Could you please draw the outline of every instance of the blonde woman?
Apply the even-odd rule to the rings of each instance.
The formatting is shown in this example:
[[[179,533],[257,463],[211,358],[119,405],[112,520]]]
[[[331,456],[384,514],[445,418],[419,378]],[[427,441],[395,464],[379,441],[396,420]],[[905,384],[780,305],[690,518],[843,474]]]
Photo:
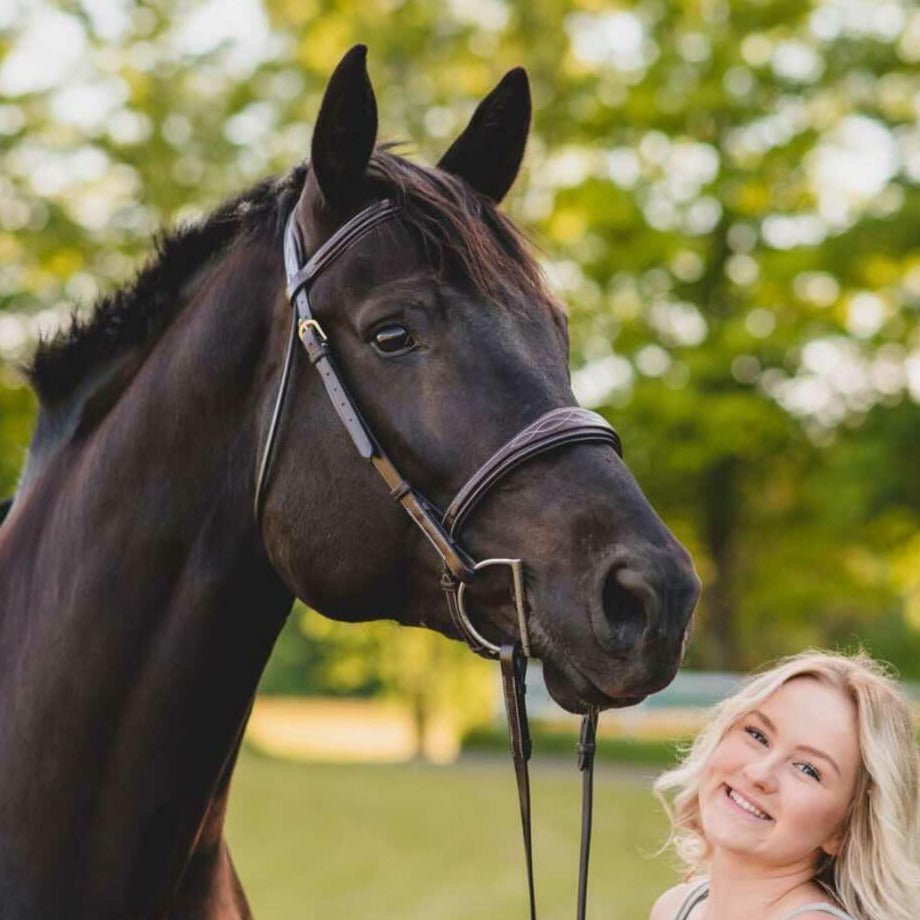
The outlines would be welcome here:
[[[721,703],[681,764],[659,778],[654,789],[672,818],[672,845],[691,880],[664,893],[653,906],[650,920],[916,920],[920,917],[920,765],[909,706],[894,680],[870,657],[808,652],[787,659],[748,680],[739,692]]]

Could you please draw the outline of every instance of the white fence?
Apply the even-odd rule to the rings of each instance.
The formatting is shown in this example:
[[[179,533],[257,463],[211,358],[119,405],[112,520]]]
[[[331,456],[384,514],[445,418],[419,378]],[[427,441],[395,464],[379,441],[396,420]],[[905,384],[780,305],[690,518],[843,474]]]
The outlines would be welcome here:
[[[705,720],[707,711],[714,705],[734,692],[747,675],[741,673],[681,670],[670,685],[633,707],[605,712],[601,715],[600,730],[606,733],[634,734],[640,736],[678,736],[696,731]],[[563,711],[550,697],[545,685],[540,664],[532,661],[527,671],[527,709],[532,719],[555,724],[566,724],[579,718]],[[503,724],[505,720],[500,681],[497,677],[494,714],[496,723]],[[903,683],[903,687],[916,706],[920,719],[920,683]]]

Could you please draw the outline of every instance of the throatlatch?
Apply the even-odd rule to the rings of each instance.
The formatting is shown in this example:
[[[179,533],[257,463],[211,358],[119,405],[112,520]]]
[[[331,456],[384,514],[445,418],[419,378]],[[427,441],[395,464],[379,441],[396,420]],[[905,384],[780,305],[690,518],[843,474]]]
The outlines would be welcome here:
[[[399,205],[388,199],[371,204],[344,224],[303,264],[304,250],[294,211],[288,218],[284,239],[284,257],[288,283],[287,290],[294,312],[283,369],[259,468],[254,498],[255,521],[259,528],[272,458],[298,338],[311,364],[317,369],[332,404],[360,456],[371,462],[385,481],[394,500],[400,503],[439,554],[444,566],[441,582],[453,624],[475,653],[500,661],[513,760],[518,787],[525,852],[531,920],[536,920],[528,764],[532,749],[525,702],[526,661],[532,654],[528,625],[523,565],[521,558],[494,558],[473,562],[458,542],[457,533],[474,509],[495,485],[517,467],[550,450],[582,443],[606,443],[622,455],[619,437],[606,420],[598,414],[576,406],[559,407],[544,413],[503,445],[465,482],[443,515],[398,472],[367,425],[335,365],[328,339],[312,310],[308,291],[318,275],[373,229],[397,214]],[[499,645],[488,639],[474,624],[465,605],[466,590],[482,570],[502,566],[509,568],[520,641]],[[584,717],[578,750],[579,768],[583,774],[582,826],[577,918],[584,919],[590,841],[594,753],[597,712],[593,709]]]

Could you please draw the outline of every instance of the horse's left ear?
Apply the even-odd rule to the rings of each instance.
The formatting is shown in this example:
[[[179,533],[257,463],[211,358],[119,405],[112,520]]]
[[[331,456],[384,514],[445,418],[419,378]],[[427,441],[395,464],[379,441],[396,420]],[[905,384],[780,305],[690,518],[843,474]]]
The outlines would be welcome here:
[[[528,78],[524,69],[519,67],[509,71],[487,97],[479,104],[466,128],[440,160],[438,167],[464,179],[475,188],[498,203],[503,199],[513,183],[521,164],[531,121],[531,101]]]

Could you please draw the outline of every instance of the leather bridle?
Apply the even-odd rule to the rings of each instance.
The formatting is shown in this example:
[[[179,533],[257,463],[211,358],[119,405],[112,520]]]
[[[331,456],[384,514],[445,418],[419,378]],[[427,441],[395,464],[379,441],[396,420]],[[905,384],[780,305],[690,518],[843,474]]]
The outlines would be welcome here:
[[[519,794],[527,872],[531,920],[537,920],[533,878],[528,763],[531,747],[525,703],[525,679],[527,660],[531,655],[522,559],[518,558],[493,558],[474,562],[458,542],[458,532],[478,504],[500,480],[530,459],[559,447],[585,443],[610,444],[621,456],[620,438],[606,420],[592,411],[570,406],[553,409],[537,418],[497,450],[468,480],[442,514],[400,474],[367,425],[335,366],[327,337],[312,310],[308,293],[317,276],[369,232],[398,213],[398,204],[386,199],[368,206],[345,223],[303,263],[305,253],[294,211],[289,216],[284,233],[284,256],[287,278],[287,294],[295,310],[283,370],[260,465],[254,499],[254,515],[259,527],[270,465],[289,381],[297,338],[323,381],[331,402],[360,456],[372,463],[389,487],[392,498],[401,504],[438,553],[444,565],[441,581],[451,618],[457,630],[477,655],[499,660]],[[510,570],[520,640],[499,645],[484,637],[473,623],[465,604],[465,591],[483,569],[503,566]],[[577,761],[583,776],[582,832],[577,917],[584,919],[591,824],[593,768],[597,711],[591,709],[583,718]]]

